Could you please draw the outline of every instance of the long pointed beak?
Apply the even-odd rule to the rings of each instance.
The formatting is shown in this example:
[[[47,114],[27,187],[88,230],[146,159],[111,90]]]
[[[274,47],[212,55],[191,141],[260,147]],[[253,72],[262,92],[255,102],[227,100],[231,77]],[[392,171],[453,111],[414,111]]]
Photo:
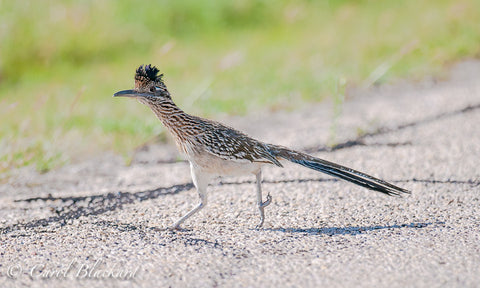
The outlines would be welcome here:
[[[140,93],[134,90],[122,90],[124,91],[120,91],[114,94],[113,97],[129,97],[133,98],[151,96],[151,95],[144,93]]]
[[[117,92],[112,96],[115,97],[137,97],[137,92],[134,90],[124,90],[122,91]]]

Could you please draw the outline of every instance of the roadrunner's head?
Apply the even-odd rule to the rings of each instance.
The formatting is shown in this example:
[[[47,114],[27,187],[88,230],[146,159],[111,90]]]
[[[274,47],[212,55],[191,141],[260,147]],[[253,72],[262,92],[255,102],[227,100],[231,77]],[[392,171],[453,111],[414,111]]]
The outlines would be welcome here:
[[[156,67],[149,65],[144,66],[142,65],[136,70],[135,77],[135,88],[130,90],[125,90],[117,92],[112,96],[117,97],[130,97],[135,98],[144,104],[148,105],[160,102],[166,100],[171,100],[171,97],[162,79],[163,74],[158,74],[159,71]]]

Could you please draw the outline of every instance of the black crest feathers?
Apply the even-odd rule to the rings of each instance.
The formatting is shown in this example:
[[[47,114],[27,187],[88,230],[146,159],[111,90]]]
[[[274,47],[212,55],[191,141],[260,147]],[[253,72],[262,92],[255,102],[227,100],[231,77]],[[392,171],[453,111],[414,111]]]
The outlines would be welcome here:
[[[162,82],[162,80],[163,74],[158,74],[159,70],[154,66],[152,66],[149,64],[144,66],[140,65],[138,69],[136,70],[135,77],[136,80],[146,80],[158,82]]]

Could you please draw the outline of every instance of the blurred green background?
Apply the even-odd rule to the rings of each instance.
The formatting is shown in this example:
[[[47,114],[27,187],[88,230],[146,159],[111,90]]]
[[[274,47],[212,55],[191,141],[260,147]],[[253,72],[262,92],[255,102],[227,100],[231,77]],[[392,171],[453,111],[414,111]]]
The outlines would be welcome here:
[[[148,109],[141,104],[112,98],[114,91],[133,87],[134,70],[141,64],[154,63],[165,75],[165,81],[178,105],[190,113],[219,118],[218,113],[243,114],[259,110],[298,109],[307,103],[338,96],[348,87],[367,86],[400,78],[420,79],[426,75],[440,75],[446,65],[458,59],[480,56],[480,0],[452,1],[269,1],[251,0],[215,1],[211,0],[143,1],[84,0],[80,1],[4,1],[0,1],[0,174],[22,166],[33,165],[42,173],[63,164],[109,150],[128,156],[134,148],[163,133],[163,127]]]

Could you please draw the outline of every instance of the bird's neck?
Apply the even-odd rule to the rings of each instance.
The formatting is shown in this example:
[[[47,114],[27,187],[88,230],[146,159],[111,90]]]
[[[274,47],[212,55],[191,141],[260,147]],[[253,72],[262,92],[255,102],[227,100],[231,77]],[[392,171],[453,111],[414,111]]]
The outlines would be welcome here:
[[[178,107],[171,99],[162,99],[162,100],[154,103],[150,103],[148,105],[162,123],[168,128],[171,126],[176,126],[180,124],[176,119],[177,119],[179,115],[185,114],[185,112]]]
[[[184,140],[185,133],[182,133],[182,130],[192,122],[193,117],[186,113],[181,109],[170,99],[163,99],[160,101],[155,103],[151,103],[148,105],[162,123],[169,131],[175,138],[177,142],[180,140]]]

